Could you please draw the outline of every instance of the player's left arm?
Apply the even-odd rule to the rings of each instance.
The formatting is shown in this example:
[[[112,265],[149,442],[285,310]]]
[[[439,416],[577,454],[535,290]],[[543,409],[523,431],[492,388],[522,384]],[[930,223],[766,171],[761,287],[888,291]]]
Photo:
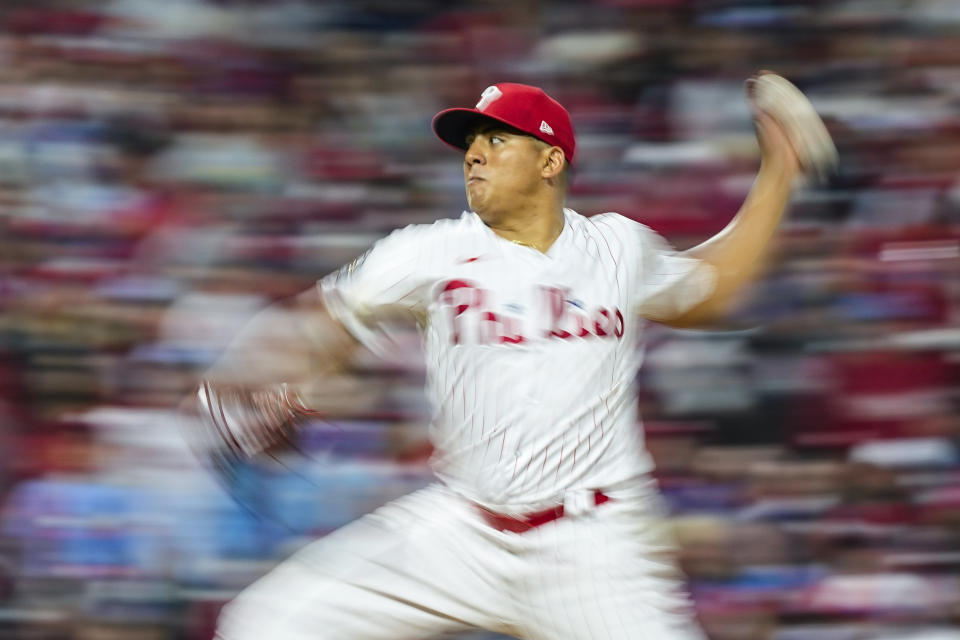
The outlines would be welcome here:
[[[685,251],[682,255],[699,259],[711,265],[715,271],[715,285],[711,294],[689,310],[672,317],[652,319],[676,327],[689,327],[705,324],[725,314],[736,299],[736,293],[746,284],[755,279],[763,264],[765,254],[786,209],[795,179],[801,171],[823,173],[835,162],[836,152],[828,133],[805,97],[785,80],[770,73],[751,81],[755,85],[763,84],[750,95],[761,156],[761,166],[749,194],[733,220],[720,232],[706,241]]]

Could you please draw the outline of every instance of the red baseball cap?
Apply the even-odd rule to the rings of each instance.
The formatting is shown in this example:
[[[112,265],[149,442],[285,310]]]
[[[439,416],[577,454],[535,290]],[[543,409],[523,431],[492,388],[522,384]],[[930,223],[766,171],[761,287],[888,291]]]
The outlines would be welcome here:
[[[575,149],[575,137],[569,114],[563,106],[538,87],[513,83],[499,83],[484,90],[475,108],[452,108],[440,112],[432,119],[432,127],[437,136],[449,145],[462,150],[467,150],[466,137],[479,120],[491,120],[506,124],[545,142],[560,147],[563,151],[568,163],[572,165]]]

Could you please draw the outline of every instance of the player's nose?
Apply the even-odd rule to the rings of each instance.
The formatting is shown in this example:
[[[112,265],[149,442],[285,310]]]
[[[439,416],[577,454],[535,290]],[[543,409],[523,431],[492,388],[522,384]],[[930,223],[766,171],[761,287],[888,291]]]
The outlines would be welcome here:
[[[468,166],[476,164],[481,164],[485,163],[485,156],[481,144],[478,140],[476,140],[470,144],[465,153],[465,164]]]

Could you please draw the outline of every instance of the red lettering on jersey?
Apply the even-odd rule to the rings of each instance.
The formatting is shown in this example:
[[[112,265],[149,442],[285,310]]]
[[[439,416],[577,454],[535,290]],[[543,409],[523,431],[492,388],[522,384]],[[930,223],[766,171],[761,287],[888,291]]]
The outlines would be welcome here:
[[[448,281],[441,289],[437,297],[440,302],[450,307],[451,317],[451,333],[453,344],[462,344],[464,337],[464,323],[469,316],[477,323],[476,344],[521,344],[527,341],[521,333],[521,322],[515,317],[501,315],[484,307],[489,303],[485,291],[472,282],[458,279]],[[625,332],[625,320],[622,312],[617,308],[595,307],[590,314],[577,304],[576,310],[568,307],[574,304],[567,301],[568,291],[557,287],[543,287],[542,291],[545,299],[549,325],[543,331],[543,336],[548,339],[556,338],[566,340],[573,338],[610,337],[621,339]],[[473,314],[466,315],[471,309]]]
[[[460,344],[461,339],[460,322],[460,316],[469,309],[482,306],[483,300],[483,291],[470,282],[463,280],[450,280],[443,288],[438,297],[441,302],[451,306],[452,335],[454,344]]]
[[[482,313],[479,329],[479,339],[480,343],[492,343],[500,340],[500,320],[496,313],[489,311]]]
[[[608,330],[610,327],[610,312],[601,306],[596,312],[597,316],[594,325],[594,331],[597,336],[603,337],[608,335]],[[601,325],[601,318],[603,322]]]
[[[553,287],[544,287],[544,291],[547,299],[551,325],[545,333],[547,337],[555,337],[563,339],[567,339],[571,337],[571,333],[560,328],[561,323],[565,315],[565,291],[561,289]]]
[[[482,314],[479,332],[479,337],[480,343],[485,344],[497,343],[504,344],[522,344],[525,340],[523,335],[519,334],[518,323],[516,319],[508,316],[500,316],[492,311],[487,311]]]
[[[581,313],[577,313],[574,317],[576,318],[577,326],[577,337],[589,337],[591,334],[587,327],[587,320],[585,316]]]
[[[622,337],[625,329],[625,322],[622,312],[618,309],[611,310],[599,306],[590,314],[580,308],[570,309],[567,302],[568,291],[557,287],[543,287],[549,313],[549,327],[544,330],[544,335],[549,338],[569,339],[575,337],[579,338],[600,337]]]
[[[617,321],[615,325],[614,332],[617,338],[622,338],[625,328],[625,323],[623,315],[619,309],[615,309],[615,315]]]
[[[524,336],[519,333],[519,322],[514,318],[508,316],[502,318],[501,326],[502,330],[500,334],[499,340],[501,344],[520,344],[526,341]]]

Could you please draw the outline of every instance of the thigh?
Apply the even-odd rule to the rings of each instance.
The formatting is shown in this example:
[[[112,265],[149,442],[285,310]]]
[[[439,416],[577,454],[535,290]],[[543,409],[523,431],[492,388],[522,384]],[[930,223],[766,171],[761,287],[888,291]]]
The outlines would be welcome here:
[[[704,636],[697,628],[681,574],[675,567],[670,539],[665,533],[663,516],[657,511],[655,495],[612,501],[579,518],[565,518],[535,530],[536,539],[530,544],[536,553],[522,583],[526,627],[523,636],[532,640],[586,639],[621,640],[644,638],[663,640],[703,640]]]
[[[466,505],[442,487],[432,486],[389,504],[301,550],[227,604],[218,622],[217,637],[222,640],[318,640],[401,640],[424,638],[475,627],[496,628],[502,624],[501,613],[507,603],[483,556],[489,552],[467,521]]]

